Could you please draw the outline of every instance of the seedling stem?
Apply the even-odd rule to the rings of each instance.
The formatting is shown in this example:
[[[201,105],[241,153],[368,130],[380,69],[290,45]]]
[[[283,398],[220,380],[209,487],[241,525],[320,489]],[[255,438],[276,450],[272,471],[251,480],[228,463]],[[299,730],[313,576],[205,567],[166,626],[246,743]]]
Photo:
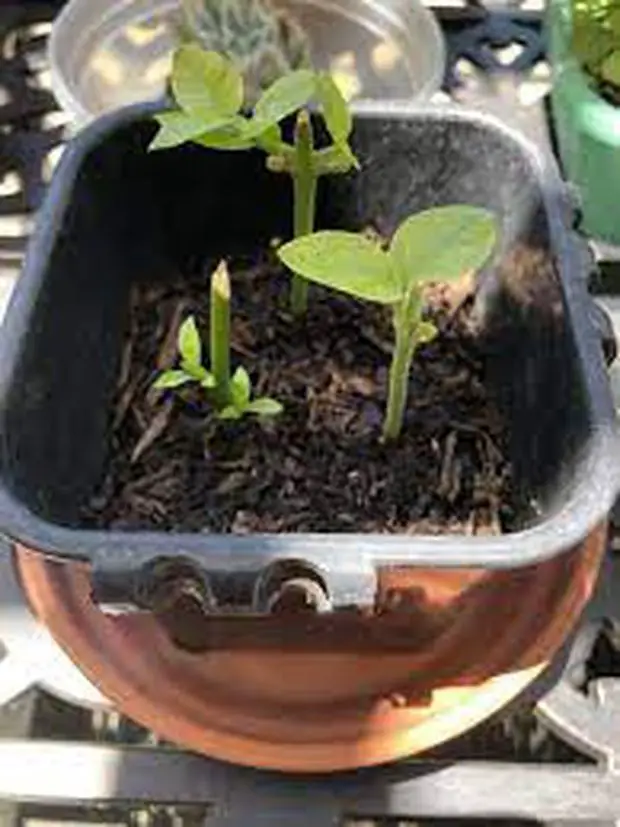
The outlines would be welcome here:
[[[318,177],[317,177],[313,158],[314,144],[312,124],[307,110],[301,110],[297,116],[295,132],[295,168],[293,176],[294,184],[294,234],[296,238],[311,234],[314,229],[314,220]],[[299,316],[306,314],[308,301],[308,280],[295,274],[292,279],[291,298],[291,309],[294,315]]]
[[[231,295],[230,280],[226,264],[223,260],[211,277],[210,326],[210,344],[211,370],[215,379],[215,390],[218,406],[225,406],[230,402],[230,301]]]

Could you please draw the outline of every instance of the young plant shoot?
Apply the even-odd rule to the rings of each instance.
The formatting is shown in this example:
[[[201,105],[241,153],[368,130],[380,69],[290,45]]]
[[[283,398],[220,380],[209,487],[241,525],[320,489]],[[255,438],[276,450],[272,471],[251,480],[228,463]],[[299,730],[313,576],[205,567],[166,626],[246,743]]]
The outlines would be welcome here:
[[[383,250],[377,242],[359,234],[340,231],[324,231],[293,240],[280,248],[278,254],[283,263],[300,276],[311,281],[349,294],[357,298],[392,306],[395,343],[389,375],[388,403],[383,429],[383,440],[394,440],[399,436],[403,423],[411,363],[417,346],[432,339],[437,333],[436,326],[423,319],[422,287],[427,282],[450,282],[479,269],[490,256],[496,241],[496,223],[492,214],[478,207],[463,205],[451,205],[427,210],[409,217],[398,228],[387,251]]]
[[[352,127],[352,119],[347,104],[329,73],[302,69],[285,74],[263,92],[250,115],[243,113],[244,97],[243,77],[232,61],[214,52],[204,52],[197,44],[182,45],[174,55],[171,86],[177,109],[156,115],[160,128],[151,144],[150,149],[166,149],[189,141],[211,148],[226,150],[242,150],[257,147],[267,153],[267,165],[270,171],[289,174],[293,181],[294,203],[294,236],[299,237],[313,232],[317,184],[320,176],[347,172],[358,165],[348,142]],[[307,106],[314,101],[319,103],[332,143],[329,147],[317,150]],[[291,296],[291,309],[295,315],[303,314],[307,306],[307,281],[293,276]],[[280,121],[298,112],[292,145],[283,140]]]
[[[202,341],[193,316],[188,317],[181,326],[178,335],[179,367],[162,373],[153,384],[156,389],[177,389],[190,384],[197,384],[203,389],[208,400],[214,407],[218,418],[224,420],[237,420],[245,415],[274,416],[282,412],[282,404],[268,397],[252,398],[251,380],[245,368],[239,366],[231,377],[230,370],[230,302],[231,294],[229,274],[224,261],[211,276],[210,298],[210,368],[204,366]]]

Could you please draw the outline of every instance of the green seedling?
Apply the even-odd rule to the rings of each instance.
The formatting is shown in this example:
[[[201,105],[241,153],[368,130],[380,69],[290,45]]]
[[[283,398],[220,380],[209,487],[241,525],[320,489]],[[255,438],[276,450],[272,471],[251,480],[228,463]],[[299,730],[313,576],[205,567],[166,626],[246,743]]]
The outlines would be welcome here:
[[[188,317],[181,326],[178,335],[179,367],[162,372],[153,385],[157,389],[178,389],[191,384],[197,385],[203,389],[208,400],[214,407],[218,418],[224,420],[237,420],[248,414],[265,417],[278,415],[283,409],[280,403],[269,397],[252,398],[251,380],[246,369],[239,365],[231,377],[230,366],[230,306],[231,292],[229,274],[224,261],[211,276],[210,299],[210,368],[204,365],[203,345],[194,317]]]
[[[424,320],[422,288],[428,282],[449,282],[480,269],[491,253],[496,242],[496,223],[493,215],[484,209],[465,205],[452,205],[432,209],[410,216],[397,229],[388,250],[384,250],[378,243],[360,234],[338,231],[324,231],[293,240],[280,248],[278,254],[284,264],[303,278],[361,299],[392,307],[395,344],[389,375],[388,403],[383,429],[383,440],[395,440],[401,432],[406,404],[410,369],[416,347],[437,335],[437,329],[431,322]]]
[[[195,44],[182,45],[175,53],[171,86],[177,109],[156,115],[160,128],[151,145],[150,149],[165,149],[190,141],[209,148],[228,150],[262,149],[267,155],[267,166],[271,171],[290,175],[293,181],[294,203],[294,236],[299,237],[313,232],[318,180],[325,175],[346,172],[359,165],[348,143],[352,128],[352,118],[347,104],[329,73],[303,69],[291,72],[280,78],[261,94],[251,114],[244,113],[244,79],[232,61],[215,52],[205,52]],[[312,125],[307,107],[315,100],[320,106],[332,143],[323,149],[316,149]],[[294,277],[291,292],[291,309],[295,315],[302,315],[307,309],[307,281]],[[292,145],[283,140],[280,121],[298,112]]]

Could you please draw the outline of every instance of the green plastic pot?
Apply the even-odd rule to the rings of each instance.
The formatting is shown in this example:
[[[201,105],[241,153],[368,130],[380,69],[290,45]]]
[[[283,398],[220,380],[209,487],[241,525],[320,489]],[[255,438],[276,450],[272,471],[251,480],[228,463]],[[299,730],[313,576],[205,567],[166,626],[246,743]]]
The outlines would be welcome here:
[[[571,51],[571,0],[549,0],[547,9],[548,53],[553,73],[553,85],[551,95],[551,105],[558,148],[565,176],[580,189],[583,213],[583,229],[590,235],[610,243],[620,244],[620,211],[618,207],[620,196],[620,107],[614,107],[597,94]]]

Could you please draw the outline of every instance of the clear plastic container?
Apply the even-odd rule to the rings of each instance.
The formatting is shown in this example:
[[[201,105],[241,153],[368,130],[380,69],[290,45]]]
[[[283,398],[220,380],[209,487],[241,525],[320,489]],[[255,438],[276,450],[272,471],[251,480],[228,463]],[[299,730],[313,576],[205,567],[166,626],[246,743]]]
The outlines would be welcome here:
[[[161,98],[170,72],[171,54],[182,16],[179,0],[70,0],[56,20],[49,44],[53,89],[61,105],[72,117],[75,126],[80,127],[99,115],[128,104]],[[445,49],[441,31],[432,12],[415,0],[273,0],[276,7],[289,13],[307,32],[313,65],[331,71],[349,99],[425,101],[439,89],[444,75]]]

